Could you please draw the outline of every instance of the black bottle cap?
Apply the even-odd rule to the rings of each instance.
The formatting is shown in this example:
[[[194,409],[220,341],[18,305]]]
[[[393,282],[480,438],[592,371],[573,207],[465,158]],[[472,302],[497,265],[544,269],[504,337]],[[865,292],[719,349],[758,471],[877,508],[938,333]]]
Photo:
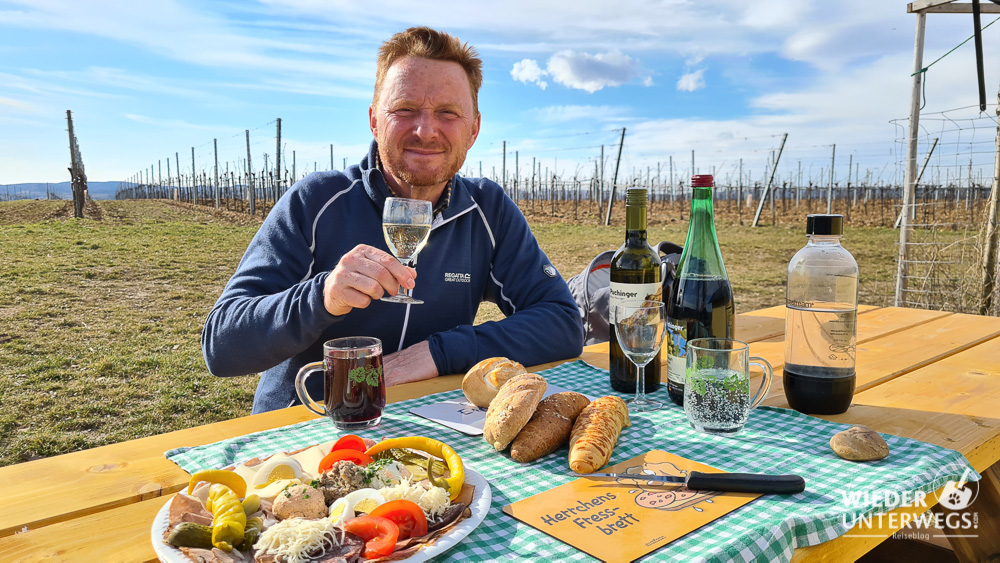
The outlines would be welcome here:
[[[807,235],[843,235],[843,216],[839,214],[811,214],[807,216]]]

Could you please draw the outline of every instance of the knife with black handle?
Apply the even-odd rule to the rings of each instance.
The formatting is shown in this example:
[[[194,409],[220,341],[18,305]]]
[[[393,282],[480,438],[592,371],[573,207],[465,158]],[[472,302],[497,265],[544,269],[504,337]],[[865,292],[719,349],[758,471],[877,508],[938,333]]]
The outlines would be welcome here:
[[[678,476],[643,474],[613,473],[592,473],[584,477],[607,478],[673,484],[681,484],[692,490],[776,494],[795,494],[805,491],[805,480],[799,475],[779,475],[740,473],[707,473],[690,471],[687,476]]]

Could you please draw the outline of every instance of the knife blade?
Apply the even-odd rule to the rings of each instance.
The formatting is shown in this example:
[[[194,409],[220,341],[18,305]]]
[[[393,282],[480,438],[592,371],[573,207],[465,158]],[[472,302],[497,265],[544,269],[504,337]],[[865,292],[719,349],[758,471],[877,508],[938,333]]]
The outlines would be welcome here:
[[[615,473],[593,473],[583,476],[590,478],[615,479],[684,485],[690,489],[695,490],[773,494],[793,494],[802,492],[805,488],[805,481],[801,476],[740,473],[707,473],[692,471],[685,476]]]

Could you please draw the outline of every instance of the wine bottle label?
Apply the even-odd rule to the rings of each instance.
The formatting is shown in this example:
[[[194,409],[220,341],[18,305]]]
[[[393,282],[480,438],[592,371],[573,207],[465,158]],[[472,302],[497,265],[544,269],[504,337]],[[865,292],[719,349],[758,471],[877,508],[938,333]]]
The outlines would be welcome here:
[[[609,315],[609,324],[612,325],[616,324],[616,312],[618,307],[627,306],[638,306],[647,300],[662,301],[662,285],[660,282],[642,283],[634,283],[614,282],[610,282]]]
[[[683,385],[685,381],[686,368],[687,326],[687,322],[671,318],[667,318],[667,334],[665,346],[667,347],[667,360],[668,380],[679,385]]]

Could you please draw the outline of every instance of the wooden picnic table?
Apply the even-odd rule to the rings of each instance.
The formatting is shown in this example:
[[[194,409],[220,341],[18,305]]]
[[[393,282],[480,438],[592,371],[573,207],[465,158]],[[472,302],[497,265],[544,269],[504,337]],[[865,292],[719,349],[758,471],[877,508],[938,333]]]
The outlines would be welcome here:
[[[881,432],[937,444],[961,452],[984,477],[977,500],[967,509],[979,512],[978,538],[951,539],[956,555],[972,562],[1000,555],[1000,337],[1000,318],[913,309],[862,307],[858,318],[857,388],[853,405],[846,414],[822,417],[836,422],[865,424]],[[316,416],[300,406],[216,423],[0,468],[0,551],[4,560],[155,561],[149,533],[156,512],[188,483],[189,475],[163,456],[165,451],[182,446],[195,446],[311,419]],[[776,378],[765,405],[786,406],[779,373],[783,360],[784,307],[776,307],[738,315],[736,337],[751,343],[751,354],[766,357],[775,368]],[[844,537],[795,551],[795,561],[855,560],[898,530],[888,525],[900,519],[883,519],[884,528],[857,526]],[[389,388],[387,397],[392,402],[460,388],[461,376],[453,375]],[[580,358],[594,366],[608,367],[607,343],[587,347]],[[925,509],[899,508],[898,512],[917,513]],[[556,362],[536,367],[536,371],[560,364]],[[928,504],[936,503],[935,495],[929,495]]]

